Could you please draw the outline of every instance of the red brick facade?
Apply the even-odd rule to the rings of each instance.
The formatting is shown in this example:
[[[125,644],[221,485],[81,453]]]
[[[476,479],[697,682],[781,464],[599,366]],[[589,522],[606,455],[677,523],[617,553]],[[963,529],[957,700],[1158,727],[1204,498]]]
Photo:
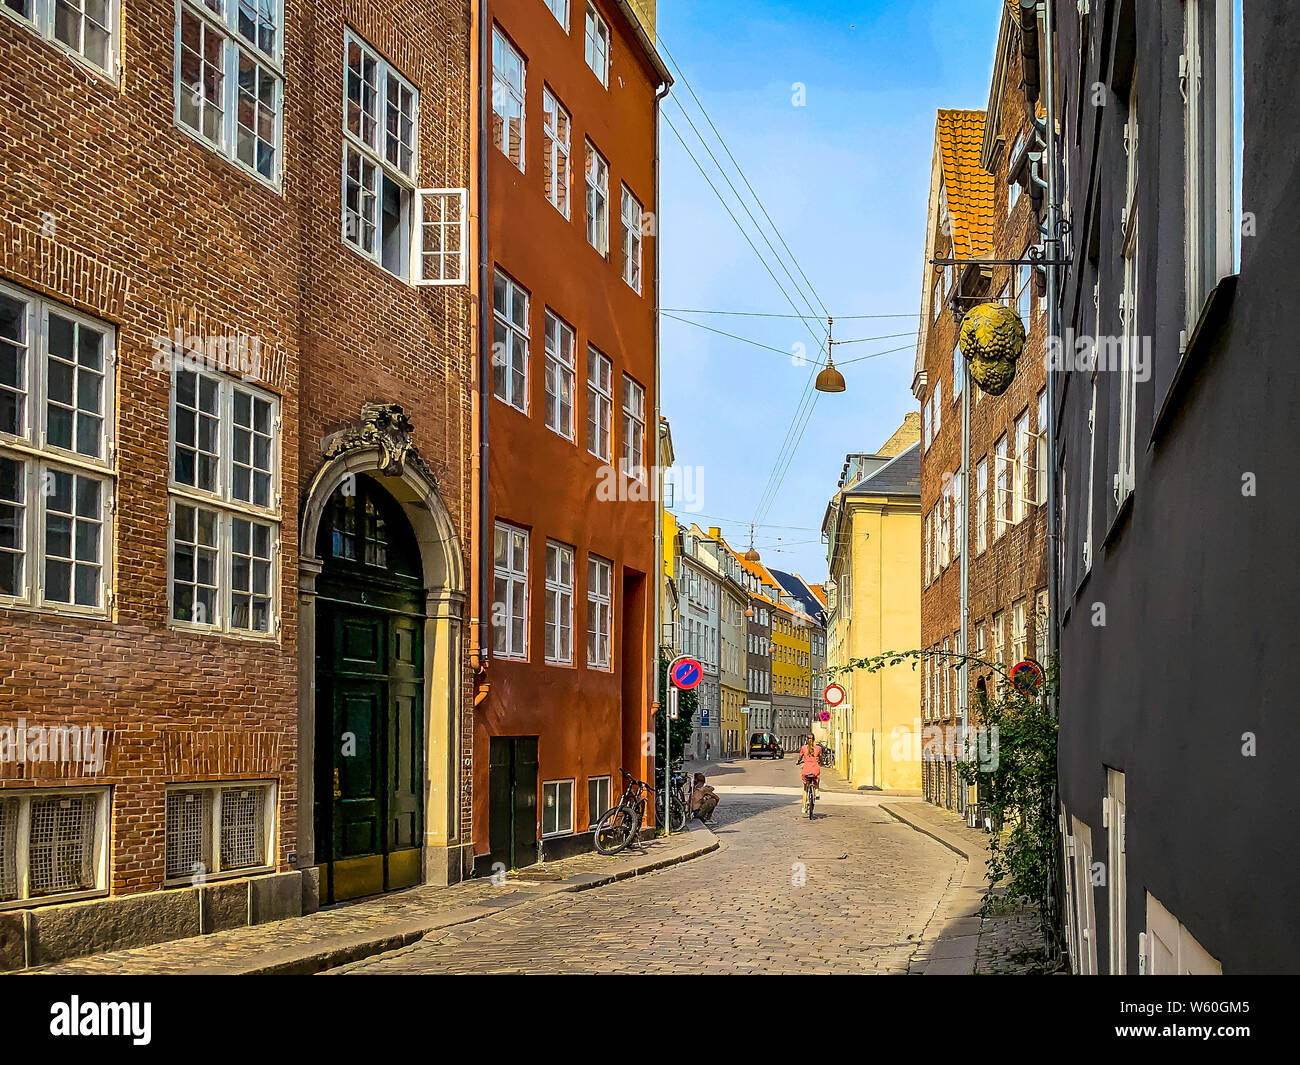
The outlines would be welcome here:
[[[413,420],[413,442],[432,473],[468,560],[473,436],[472,296],[468,284],[418,289],[364,258],[340,240],[345,25],[351,28],[419,90],[417,187],[466,188],[470,164],[470,27],[464,3],[289,3],[283,30],[283,110],[278,181],[263,181],[202,143],[175,120],[176,10],[173,0],[130,0],[116,38],[122,74],[97,72],[14,17],[0,17],[0,148],[6,160],[0,223],[0,283],[84,313],[116,331],[111,525],[105,525],[105,562],[111,569],[112,604],[101,618],[0,604],[0,721],[100,725],[110,734],[109,761],[92,782],[112,787],[107,892],[117,895],[157,890],[164,884],[164,786],[183,780],[272,779],[278,787],[273,866],[282,872],[309,864],[298,787],[311,776],[299,744],[299,558],[299,520],[311,484],[324,465],[323,439],[358,423],[362,401],[400,404]],[[244,636],[197,632],[171,624],[168,600],[170,373],[155,366],[156,340],[179,329],[192,333],[259,337],[263,356],[255,383],[279,402],[276,475],[279,547],[273,565],[277,625],[273,634]],[[0,764],[0,797],[17,789],[89,783],[63,766]],[[462,690],[461,748],[469,752],[472,730],[468,687]],[[468,833],[470,803],[460,792],[458,835]],[[0,433],[0,453],[22,454]]]
[[[1040,659],[1045,655],[1046,617],[1035,617],[1036,597],[1047,589],[1046,517],[1040,471],[1040,396],[1045,386],[1044,346],[1046,325],[1040,277],[1030,276],[1028,334],[1012,385],[999,397],[982,394],[972,381],[968,494],[964,507],[953,508],[944,501],[962,465],[961,399],[954,376],[964,365],[953,358],[961,314],[978,303],[997,300],[1016,306],[1016,267],[1003,265],[966,269],[955,276],[938,317],[927,301],[915,389],[924,411],[922,474],[922,647],[956,653],[960,630],[960,553],[962,516],[969,515],[969,654],[1011,665],[1017,605],[1024,611],[1024,653]],[[1002,98],[996,137],[985,138],[985,112],[941,112],[936,183],[946,173],[942,198],[935,184],[927,257],[1018,259],[1039,239],[1028,192],[1010,204],[1009,157],[1032,134],[1032,120],[1020,85],[1019,52],[1014,46],[1008,52],[1003,76],[992,88]],[[923,668],[923,724],[953,726],[958,718],[958,671],[939,658]],[[950,757],[923,766],[925,797],[948,808],[964,809],[968,798]],[[1009,461],[1006,467],[1012,493],[1027,485],[1023,512],[1002,494],[1003,520],[998,520],[998,442],[1005,437]],[[1027,460],[1016,467],[1016,426],[1026,416]],[[926,299],[933,300],[935,275],[943,292],[942,268],[926,266]],[[941,417],[934,419],[932,401],[938,388]],[[990,671],[971,668],[971,685]],[[945,531],[950,539],[946,559],[940,542]],[[946,200],[949,222],[945,231],[942,208]],[[980,147],[991,155],[985,170]],[[954,172],[964,180],[950,189]],[[1000,644],[993,627],[1001,624]]]

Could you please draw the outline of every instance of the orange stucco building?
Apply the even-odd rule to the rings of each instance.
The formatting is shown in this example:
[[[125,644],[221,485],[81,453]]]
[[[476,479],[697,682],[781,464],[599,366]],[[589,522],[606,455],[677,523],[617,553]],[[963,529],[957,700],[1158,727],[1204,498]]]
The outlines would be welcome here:
[[[494,0],[483,5],[481,200],[485,205],[485,253],[480,278],[483,321],[490,323],[491,372],[481,404],[488,440],[477,609],[487,653],[479,663],[473,761],[473,834],[476,870],[528,865],[590,846],[590,826],[621,792],[620,768],[648,780],[652,762],[644,744],[654,696],[656,506],[652,496],[657,419],[656,236],[658,100],[671,81],[653,46],[653,4],[608,0]]]

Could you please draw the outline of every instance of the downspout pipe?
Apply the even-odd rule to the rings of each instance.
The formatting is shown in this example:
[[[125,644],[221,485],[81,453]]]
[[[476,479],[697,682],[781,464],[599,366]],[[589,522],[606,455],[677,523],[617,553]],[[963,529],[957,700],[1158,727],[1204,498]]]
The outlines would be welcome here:
[[[653,731],[655,714],[664,703],[665,694],[660,687],[659,655],[663,640],[664,595],[663,526],[664,472],[658,459],[661,447],[662,419],[661,325],[660,316],[661,302],[660,282],[661,254],[660,107],[670,88],[669,84],[661,81],[654,98],[654,198],[655,220],[654,257],[654,303],[653,336],[655,360],[654,415],[656,460],[656,480],[658,491],[655,508],[654,559],[655,630],[652,643],[654,648],[651,725]],[[670,749],[665,750],[665,774],[670,772]],[[668,749],[670,724],[666,719],[665,744]]]
[[[477,246],[479,263],[478,324],[478,467],[478,543],[477,660],[473,665],[480,678],[486,673],[489,663],[491,610],[488,572],[491,555],[491,510],[489,496],[489,416],[491,397],[491,306],[492,280],[488,244],[487,179],[489,112],[488,68],[490,35],[486,0],[479,0],[474,9],[478,12],[478,63],[477,184],[478,217]]]

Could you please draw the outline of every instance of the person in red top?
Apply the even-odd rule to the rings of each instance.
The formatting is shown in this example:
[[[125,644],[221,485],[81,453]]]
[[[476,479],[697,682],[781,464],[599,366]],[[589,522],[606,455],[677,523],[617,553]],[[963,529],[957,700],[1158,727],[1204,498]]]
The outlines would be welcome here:
[[[806,782],[811,777],[814,781],[817,797],[820,797],[820,760],[822,753],[822,746],[817,743],[815,735],[809,734],[798,752],[798,765],[802,782]]]

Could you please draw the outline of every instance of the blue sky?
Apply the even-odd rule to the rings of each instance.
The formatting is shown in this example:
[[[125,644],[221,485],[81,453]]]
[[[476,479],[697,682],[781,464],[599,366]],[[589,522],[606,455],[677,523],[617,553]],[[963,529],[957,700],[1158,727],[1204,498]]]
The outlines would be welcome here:
[[[986,106],[999,15],[999,0],[675,0],[659,0],[659,42],[684,73],[820,297],[834,316],[836,341],[913,332],[917,327],[923,263],[922,252],[936,109]],[[678,464],[703,467],[698,515],[677,507],[680,518],[721,527],[734,546],[748,544],[749,527],[809,374],[809,365],[665,318],[662,333],[663,412],[671,421]],[[915,336],[836,347],[837,362],[905,345],[904,350],[844,366],[847,392],[822,395],[756,542],[767,564],[821,580],[826,559],[818,530],[846,453],[878,448],[917,404],[910,392]],[[684,106],[721,161],[728,162],[680,78],[663,110],[661,201],[661,303],[666,308],[795,313],[667,125],[675,125],[768,259],[772,257],[681,115]],[[681,315],[790,353],[801,342],[812,359],[825,333],[795,319]],[[847,315],[909,314],[913,317],[848,320]],[[794,83],[805,85],[805,106],[793,105]]]

